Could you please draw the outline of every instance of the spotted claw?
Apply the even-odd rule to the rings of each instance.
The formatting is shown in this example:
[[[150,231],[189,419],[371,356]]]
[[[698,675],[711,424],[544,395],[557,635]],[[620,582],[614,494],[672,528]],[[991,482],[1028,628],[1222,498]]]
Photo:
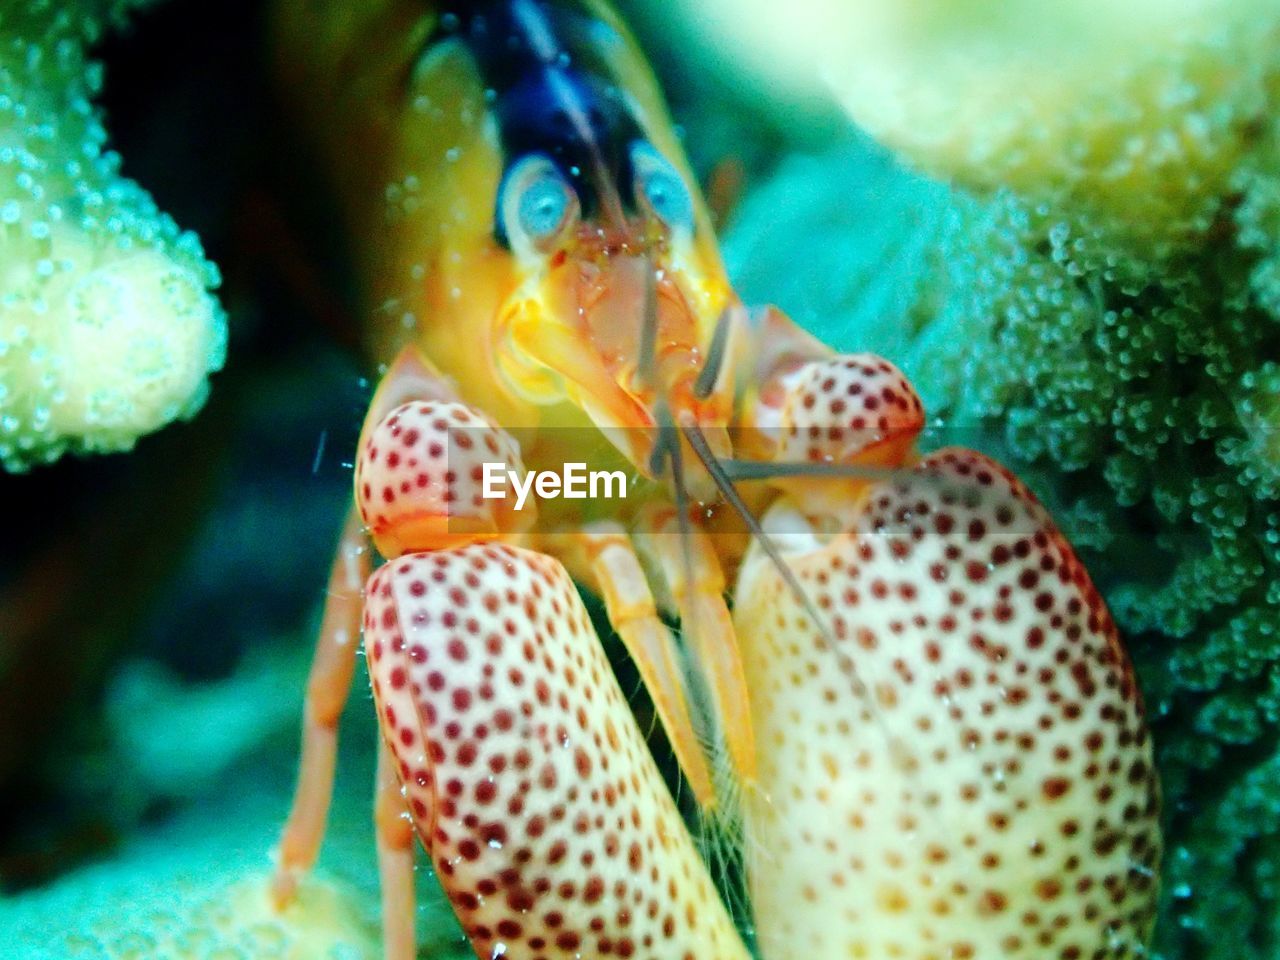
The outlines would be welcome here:
[[[475,544],[429,554],[413,554],[383,566],[368,583],[365,646],[381,727],[394,754],[416,829],[478,957],[508,956],[568,960],[585,956],[649,957],[658,960],[748,958],[618,687],[574,585],[558,562],[541,554],[497,544]]]
[[[1074,552],[1031,493],[1002,467],[973,450],[949,449],[932,454],[897,479],[873,485],[852,528],[827,536],[784,499],[766,519],[778,547],[812,604],[806,607],[756,546],[747,556],[736,590],[735,620],[752,697],[761,790],[749,797],[747,835],[759,943],[770,960],[817,956],[884,957],[1121,958],[1141,955],[1153,920],[1159,855],[1158,788],[1139,693],[1112,619]]]
[[[469,406],[453,401],[416,401],[397,406],[364,433],[355,474],[356,501],[361,518],[382,555],[393,558],[409,550],[425,550],[518,531],[529,523],[535,511],[516,512],[512,498],[484,498],[482,483],[485,463],[496,463],[521,475],[523,471],[519,449],[511,437]]]
[[[363,622],[364,645],[379,721],[411,819],[478,958],[505,956],[566,960],[586,956],[748,960],[746,953],[629,710],[572,580],[555,558],[496,540],[515,525],[503,501],[482,498],[480,462],[500,458],[518,472],[519,454],[510,436],[458,403],[413,402],[395,409],[366,433],[356,476],[357,503],[387,562],[368,581]]]

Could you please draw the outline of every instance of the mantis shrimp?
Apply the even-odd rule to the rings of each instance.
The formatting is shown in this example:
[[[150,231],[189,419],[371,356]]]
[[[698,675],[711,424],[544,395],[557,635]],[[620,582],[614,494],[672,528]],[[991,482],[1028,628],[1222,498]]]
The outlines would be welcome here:
[[[341,205],[368,301],[380,307],[369,350],[388,363],[360,434],[354,504],[338,550],[307,699],[300,780],[279,850],[273,894],[283,906],[319,849],[336,762],[336,723],[353,677],[356,630],[361,631],[382,736],[375,799],[386,957],[414,956],[413,842],[421,841],[478,957],[749,957],[614,677],[574,580],[596,595],[637,667],[699,810],[734,823],[749,886],[756,949],[761,957],[1139,957],[1151,928],[1160,851],[1158,790],[1139,692],[1110,615],[1073,551],[1028,489],[995,461],[968,449],[916,450],[925,414],[911,383],[888,361],[869,354],[837,355],[774,309],[746,310],[725,278],[710,223],[652,77],[618,17],[597,1],[496,0],[458,4],[282,0],[276,14],[280,36],[306,38],[283,58],[282,72]],[[634,480],[621,500],[545,500],[522,510],[482,489],[490,465],[515,479],[571,461],[624,466]],[[369,576],[367,536],[387,562]]]

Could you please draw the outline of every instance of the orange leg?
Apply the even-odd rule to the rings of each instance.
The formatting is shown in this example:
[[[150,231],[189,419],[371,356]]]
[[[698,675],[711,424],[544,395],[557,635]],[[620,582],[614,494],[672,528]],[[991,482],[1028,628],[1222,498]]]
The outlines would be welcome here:
[[[718,556],[707,532],[697,527],[682,528],[674,509],[658,507],[648,510],[642,521],[654,532],[643,541],[659,567],[674,600],[684,634],[692,644],[694,659],[706,680],[718,724],[736,774],[748,783],[755,780],[756,769],[755,746],[748,691],[733,622],[724,597],[725,580]]]
[[[616,523],[595,523],[581,534],[580,541],[589,560],[595,588],[604,601],[609,619],[637,666],[657,710],[680,764],[700,806],[705,809],[714,806],[715,798],[711,776],[689,712],[688,697],[680,666],[680,657],[670,630],[660,619],[639,559],[626,532]]]
[[[384,947],[384,960],[413,960],[416,954],[415,938],[414,851],[414,828],[408,814],[395,767],[395,761],[384,741],[379,747],[374,807],[381,894]]]
[[[370,573],[369,545],[358,510],[349,510],[330,576],[325,611],[307,687],[305,704],[300,769],[293,802],[279,845],[277,866],[271,888],[276,909],[284,909],[294,896],[299,880],[314,864],[321,845],[332,796],[337,754],[337,724],[349,696],[359,639],[364,584]],[[450,397],[454,394],[448,382],[412,347],[404,349],[386,373],[371,404],[369,416],[374,422],[392,407],[411,397]]]
[[[331,800],[336,766],[338,722],[349,695],[358,647],[363,585],[370,571],[369,550],[358,515],[351,509],[347,517],[330,576],[324,615],[306,690],[300,768],[292,806],[280,840],[277,867],[272,883],[272,896],[278,910],[288,905],[295,892],[300,878],[313,866],[321,846]]]

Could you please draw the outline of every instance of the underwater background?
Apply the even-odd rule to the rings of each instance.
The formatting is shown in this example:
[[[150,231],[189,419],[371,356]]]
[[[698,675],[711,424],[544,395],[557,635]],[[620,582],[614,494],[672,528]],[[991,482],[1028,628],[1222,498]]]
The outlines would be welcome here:
[[[375,957],[378,949],[377,879],[369,804],[376,734],[362,666],[344,722],[336,804],[317,876],[294,915],[274,918],[257,892],[292,791],[301,700],[332,547],[350,491],[352,450],[372,387],[358,354],[340,236],[290,223],[308,186],[308,156],[284,135],[268,72],[262,3],[0,1],[0,462],[6,516],[0,548],[0,958]],[[1166,855],[1154,954],[1172,960],[1268,960],[1280,954],[1280,72],[1280,11],[1260,0],[1187,3],[1166,18],[1154,0],[1105,15],[1083,1],[1048,15],[1029,2],[910,3],[923,29],[899,49],[876,3],[814,4],[809,15],[833,28],[824,83],[796,80],[811,33],[770,32],[776,4],[744,5],[740,36],[719,4],[620,3],[658,72],[696,170],[720,211],[723,255],[746,302],[774,302],[837,349],[877,351],[903,367],[934,417],[929,446],[956,438],[1003,459],[1048,503],[1119,620],[1146,698],[1164,789]],[[149,273],[81,296],[139,296],[154,327],[45,342],[19,291],[46,282],[51,243],[74,271],[77,238],[33,231],[5,202],[61,193],[91,196],[92,224],[154,254]],[[446,903],[420,878],[421,957],[469,956]],[[15,161],[15,145],[57,164]]]

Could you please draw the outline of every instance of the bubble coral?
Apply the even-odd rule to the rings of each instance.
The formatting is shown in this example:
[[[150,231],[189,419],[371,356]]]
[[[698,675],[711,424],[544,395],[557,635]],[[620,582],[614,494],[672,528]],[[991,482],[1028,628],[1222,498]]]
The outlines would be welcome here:
[[[992,101],[962,122],[933,129],[907,96],[891,105],[916,126],[912,143],[906,122],[867,117],[873,130],[951,183],[924,178],[865,143],[785,164],[746,202],[726,240],[726,256],[746,300],[770,298],[842,349],[882,351],[899,361],[947,432],[1002,457],[1046,499],[1107,597],[1136,661],[1149,705],[1165,791],[1168,850],[1157,954],[1215,960],[1264,960],[1280,950],[1280,884],[1275,868],[1280,819],[1280,657],[1280,487],[1276,484],[1280,421],[1280,119],[1275,108],[1280,80],[1275,8],[1228,2],[1178,6],[1207,16],[1196,56],[1215,54],[1223,84],[1187,82],[1216,131],[1203,168],[1161,162],[1151,86],[1090,87],[1062,107],[1082,144],[1115,140],[1117,116],[1134,132],[1131,173],[1104,182],[1105,168],[1078,164],[1067,155],[1009,152],[1011,142],[1060,142],[1059,118]],[[990,24],[973,20],[969,3],[944,26],[977,44]],[[916,50],[917,83],[940,88],[952,65],[942,58],[935,72]],[[973,162],[982,130],[989,136],[987,162]],[[974,138],[962,151],[944,134]],[[1252,24],[1227,15],[1256,12]],[[1214,73],[1204,59],[1196,76]]]
[[[87,59],[86,49],[139,0],[83,0],[70,4],[25,0],[0,11],[0,464],[11,471],[54,460],[65,451],[100,452],[129,449],[140,436],[199,409],[208,390],[207,376],[221,367],[225,352],[225,318],[212,292],[220,280],[193,233],[181,231],[140,185],[120,175],[120,157],[105,148],[106,133],[92,99],[102,85],[99,65]]]

